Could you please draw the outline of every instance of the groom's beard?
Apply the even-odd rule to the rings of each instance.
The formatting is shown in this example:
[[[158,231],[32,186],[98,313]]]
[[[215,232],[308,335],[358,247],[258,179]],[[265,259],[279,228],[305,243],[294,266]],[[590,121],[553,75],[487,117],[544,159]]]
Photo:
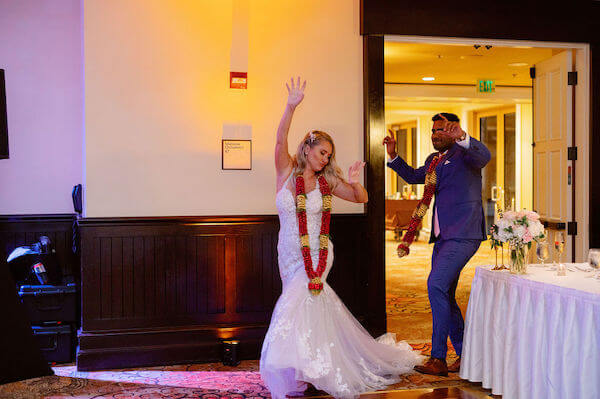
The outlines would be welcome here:
[[[432,142],[433,146],[436,151],[443,152],[449,149],[454,143],[454,141],[450,139],[435,139],[437,140],[432,140]]]
[[[434,144],[433,146],[435,150],[441,153],[442,153],[450,149],[451,145],[443,145],[445,146],[436,145]]]

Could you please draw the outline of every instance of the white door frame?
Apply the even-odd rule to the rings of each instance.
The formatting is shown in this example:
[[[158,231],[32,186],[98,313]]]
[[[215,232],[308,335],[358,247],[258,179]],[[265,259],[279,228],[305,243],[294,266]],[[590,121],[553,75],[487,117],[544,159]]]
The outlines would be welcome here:
[[[555,48],[572,49],[575,53],[575,67],[578,74],[578,79],[575,97],[575,113],[574,117],[576,122],[575,135],[578,152],[576,172],[575,176],[576,192],[575,206],[578,229],[575,239],[576,247],[576,262],[586,261],[589,248],[589,185],[590,173],[589,168],[590,112],[590,94],[591,89],[590,82],[590,43],[549,42],[522,40],[512,40],[472,38],[422,36],[398,35],[384,35],[384,42],[421,43],[445,45],[457,44],[466,45],[478,44],[507,47],[526,48],[536,47],[541,48]]]

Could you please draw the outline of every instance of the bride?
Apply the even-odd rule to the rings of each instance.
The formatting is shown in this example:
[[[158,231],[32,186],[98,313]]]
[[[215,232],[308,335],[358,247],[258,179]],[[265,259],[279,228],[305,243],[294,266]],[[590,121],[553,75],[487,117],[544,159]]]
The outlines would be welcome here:
[[[325,280],[333,264],[333,245],[329,239],[329,225],[332,194],[345,200],[362,203],[368,200],[367,192],[358,181],[364,162],[358,161],[350,166],[346,182],[335,160],[335,147],[332,139],[326,132],[314,131],[307,134],[301,142],[293,159],[288,152],[288,132],[294,110],[303,99],[306,82],[301,85],[299,77],[295,83],[293,79],[287,87],[289,93],[286,107],[278,128],[275,150],[275,163],[277,175],[277,187],[276,202],[280,223],[278,247],[278,260],[283,289],[274,310],[270,325],[263,344],[260,362],[261,377],[275,399],[301,395],[308,387],[322,390],[335,397],[354,397],[366,391],[381,389],[399,380],[398,375],[410,372],[423,358],[405,342],[396,343],[394,334],[386,334],[375,341],[350,313]]]

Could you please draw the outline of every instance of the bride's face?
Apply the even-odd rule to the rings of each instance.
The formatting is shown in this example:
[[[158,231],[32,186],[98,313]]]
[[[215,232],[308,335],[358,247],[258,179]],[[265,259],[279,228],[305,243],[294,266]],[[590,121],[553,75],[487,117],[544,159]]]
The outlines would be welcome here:
[[[332,152],[332,147],[330,143],[324,140],[312,147],[309,146],[307,147],[308,151],[306,155],[307,161],[307,166],[311,168],[314,172],[318,172],[322,170],[329,162]]]

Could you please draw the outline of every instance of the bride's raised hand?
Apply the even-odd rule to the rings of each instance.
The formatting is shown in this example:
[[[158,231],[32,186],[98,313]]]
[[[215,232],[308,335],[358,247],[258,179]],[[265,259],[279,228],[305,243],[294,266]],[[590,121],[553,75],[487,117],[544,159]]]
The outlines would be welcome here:
[[[349,167],[348,174],[348,180],[349,184],[359,183],[360,174],[366,163],[362,161],[356,161]]]
[[[296,83],[292,77],[290,80],[290,84],[286,83],[286,86],[288,90],[288,97],[287,104],[294,108],[303,100],[304,96],[304,90],[306,86],[306,79],[302,84],[299,76]]]

